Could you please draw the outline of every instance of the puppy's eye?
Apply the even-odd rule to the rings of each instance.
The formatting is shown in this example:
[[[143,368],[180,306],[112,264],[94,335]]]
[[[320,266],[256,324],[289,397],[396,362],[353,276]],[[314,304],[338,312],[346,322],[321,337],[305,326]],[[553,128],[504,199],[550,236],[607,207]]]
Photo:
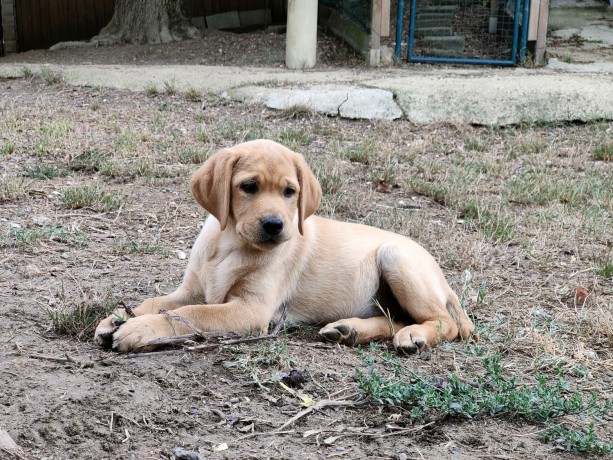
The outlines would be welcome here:
[[[256,182],[252,181],[248,182],[245,182],[240,185],[240,189],[246,193],[250,194],[254,194],[258,191],[258,187]]]
[[[284,196],[288,198],[294,195],[296,191],[292,188],[291,187],[287,187],[284,191]]]

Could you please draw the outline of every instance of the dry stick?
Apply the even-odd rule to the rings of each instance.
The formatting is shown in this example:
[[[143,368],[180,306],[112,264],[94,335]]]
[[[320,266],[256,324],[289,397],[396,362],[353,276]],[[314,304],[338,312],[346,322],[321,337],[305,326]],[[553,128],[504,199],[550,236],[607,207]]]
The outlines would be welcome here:
[[[321,400],[315,404],[303,410],[291,418],[276,430],[277,432],[281,430],[292,424],[296,421],[305,416],[316,410],[331,406],[354,406],[357,404],[351,401],[337,400]]]
[[[94,365],[94,361],[78,361],[71,357],[66,353],[65,358],[50,356],[45,355],[31,354],[27,357],[34,359],[38,359],[56,362],[63,363],[71,363],[76,364],[82,367],[90,367]]]
[[[271,333],[263,336],[245,337],[239,337],[235,339],[223,339],[223,337],[234,333],[229,332],[225,333],[214,332],[210,333],[201,331],[184,318],[178,315],[167,315],[168,320],[177,319],[191,329],[195,331],[195,335],[207,339],[216,339],[220,340],[219,342],[187,347],[183,349],[144,353],[131,353],[126,355],[126,359],[131,358],[179,354],[189,352],[197,352],[215,349],[224,346],[268,340],[276,338],[284,324],[287,316],[288,305],[284,302],[281,307],[281,314],[279,320]],[[149,342],[144,346],[154,345],[159,346],[169,344],[175,344],[182,343],[188,340],[187,337],[193,338],[194,334],[157,339]]]

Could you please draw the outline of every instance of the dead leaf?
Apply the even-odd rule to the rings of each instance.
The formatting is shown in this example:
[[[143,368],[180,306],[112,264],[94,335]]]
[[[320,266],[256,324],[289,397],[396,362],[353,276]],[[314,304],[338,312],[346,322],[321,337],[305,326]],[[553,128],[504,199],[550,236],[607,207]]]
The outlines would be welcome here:
[[[380,180],[377,185],[376,190],[377,192],[384,193],[390,193],[391,191],[392,186],[384,180]]]

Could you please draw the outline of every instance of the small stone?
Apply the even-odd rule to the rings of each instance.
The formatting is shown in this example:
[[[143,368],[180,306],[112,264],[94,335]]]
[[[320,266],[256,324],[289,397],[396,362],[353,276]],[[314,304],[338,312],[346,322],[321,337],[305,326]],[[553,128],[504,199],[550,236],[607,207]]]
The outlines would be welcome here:
[[[177,258],[180,260],[185,260],[187,258],[187,254],[183,251],[179,251],[181,250],[177,251],[176,250]]]
[[[41,276],[44,274],[37,266],[33,264],[30,264],[25,267],[24,271],[24,275],[28,278],[32,278],[36,277]]]
[[[176,447],[172,449],[172,454],[175,460],[205,460],[205,458],[197,452],[187,450],[181,447]]]

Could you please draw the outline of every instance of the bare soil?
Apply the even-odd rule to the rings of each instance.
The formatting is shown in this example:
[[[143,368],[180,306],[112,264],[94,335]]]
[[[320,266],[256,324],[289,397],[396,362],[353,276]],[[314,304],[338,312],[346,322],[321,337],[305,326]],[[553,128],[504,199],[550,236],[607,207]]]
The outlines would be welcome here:
[[[1,177],[22,179],[22,192],[0,203],[0,308],[3,320],[0,324],[0,423],[31,458],[66,459],[169,459],[175,446],[201,453],[205,458],[388,458],[590,458],[587,454],[568,452],[537,440],[543,426],[527,424],[509,415],[463,420],[447,417],[422,422],[411,419],[408,407],[376,405],[358,389],[354,372],[365,365],[360,350],[320,342],[314,327],[287,327],[278,339],[206,352],[128,357],[99,349],[92,341],[92,331],[73,336],[54,331],[48,311],[65,312],[110,299],[134,306],[148,297],[174,290],[186,265],[179,252],[188,253],[204,215],[186,189],[190,174],[209,153],[247,138],[263,136],[289,143],[305,154],[320,178],[336,178],[341,183],[325,200],[319,213],[339,219],[377,224],[414,237],[437,257],[454,288],[461,293],[467,269],[473,274],[473,287],[466,293],[468,310],[478,325],[484,347],[504,353],[508,370],[524,381],[539,373],[555,375],[559,366],[572,373],[571,382],[610,400],[613,371],[611,323],[575,330],[574,316],[609,311],[613,294],[609,281],[595,276],[591,263],[611,256],[611,234],[590,234],[579,224],[518,226],[516,237],[503,243],[486,239],[453,208],[409,188],[406,181],[418,173],[409,151],[440,164],[452,164],[468,143],[484,139],[490,156],[496,157],[517,138],[556,140],[572,156],[557,155],[551,168],[581,167],[611,179],[610,163],[593,161],[590,154],[596,133],[613,130],[611,126],[524,127],[509,133],[471,127],[339,120],[313,114],[280,114],[213,98],[202,102],[177,94],[148,95],[104,89],[48,85],[36,79],[0,80],[0,119]],[[231,39],[200,51],[193,43],[144,47],[89,48],[56,52],[39,51],[18,55],[19,62],[98,63],[219,63],[220,56],[235,64],[243,58],[269,66],[283,61],[278,55],[235,48]],[[467,343],[453,343],[405,360],[405,367],[417,373],[445,378],[454,372],[469,376],[477,370],[477,360]],[[68,188],[85,185],[98,186],[126,201],[119,209],[107,212],[88,208],[71,209],[61,198]],[[316,410],[276,433],[277,429],[303,409],[302,400],[278,382],[293,369],[303,371],[306,380],[300,390],[317,402],[327,399],[352,403]],[[400,161],[377,163],[341,161],[332,154],[337,147],[366,144],[378,155],[386,152]],[[76,157],[93,152],[107,155],[126,168],[112,175],[77,166]],[[590,293],[590,302],[579,306],[560,294],[560,287],[586,286]],[[535,309],[563,324],[570,323],[567,329],[545,330],[535,326]],[[319,62],[351,62],[341,45],[334,44]],[[611,420],[604,419],[597,426],[598,433],[611,443]],[[519,173],[527,164],[508,160],[510,174]],[[535,207],[517,205],[513,212],[528,217]],[[389,182],[389,194],[376,191],[379,179]],[[496,195],[499,191],[484,184],[482,195]],[[487,289],[487,302],[477,299],[477,290]],[[365,350],[366,357],[377,357],[377,351]],[[41,168],[54,173],[36,177]],[[284,40],[279,36],[266,36],[262,40]],[[378,349],[392,351],[386,343]]]

